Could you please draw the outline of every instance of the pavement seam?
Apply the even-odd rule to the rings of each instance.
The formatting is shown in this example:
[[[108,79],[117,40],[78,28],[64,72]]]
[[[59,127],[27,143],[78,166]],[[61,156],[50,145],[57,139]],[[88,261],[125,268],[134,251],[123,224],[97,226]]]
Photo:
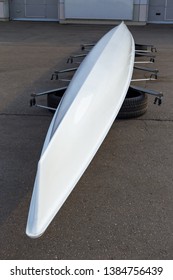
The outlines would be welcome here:
[[[44,115],[42,114],[43,115],[31,114],[14,114],[16,113],[12,114],[14,113],[10,114],[4,113],[0,113],[0,116],[14,116],[19,117],[17,116],[21,117],[19,116],[29,117],[27,116],[32,117],[47,117],[51,118],[53,117],[48,115]]]

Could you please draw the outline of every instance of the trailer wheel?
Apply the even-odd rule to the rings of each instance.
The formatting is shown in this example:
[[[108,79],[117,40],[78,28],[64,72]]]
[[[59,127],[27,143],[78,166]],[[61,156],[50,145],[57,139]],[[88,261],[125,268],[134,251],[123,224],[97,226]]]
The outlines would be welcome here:
[[[125,99],[121,108],[117,116],[118,119],[124,119],[135,118],[140,116],[144,114],[147,110],[148,102],[148,98],[147,94],[138,90],[134,89],[131,87],[129,87],[129,89]]]

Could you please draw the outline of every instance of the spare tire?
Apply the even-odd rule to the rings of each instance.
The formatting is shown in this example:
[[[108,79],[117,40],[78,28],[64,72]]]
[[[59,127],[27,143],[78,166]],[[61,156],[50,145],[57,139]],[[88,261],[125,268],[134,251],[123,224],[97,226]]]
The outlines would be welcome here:
[[[117,117],[118,119],[122,119],[135,118],[140,116],[144,114],[147,110],[148,102],[148,98],[147,94],[143,92],[138,90],[131,87],[129,87],[129,89],[125,99],[121,108],[119,112]]]
[[[121,108],[117,116],[118,119],[125,119],[138,117],[142,115],[146,112],[147,108],[148,101],[147,94],[131,87],[129,87],[129,89],[125,99]],[[63,88],[59,90],[58,90],[53,93],[47,95],[47,106],[51,108],[57,108],[64,93],[66,89],[67,88]],[[50,111],[54,112],[55,111],[50,109]]]

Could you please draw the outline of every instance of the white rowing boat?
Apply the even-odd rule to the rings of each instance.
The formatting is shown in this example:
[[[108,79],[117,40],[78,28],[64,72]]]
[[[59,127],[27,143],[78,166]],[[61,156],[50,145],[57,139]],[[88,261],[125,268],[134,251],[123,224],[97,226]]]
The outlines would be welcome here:
[[[64,96],[57,109],[49,128],[38,165],[37,173],[29,211],[26,232],[27,235],[33,238],[39,237],[46,229],[69,195],[91,161],[104,139],[117,115],[125,98],[131,79],[133,71],[135,50],[133,37],[123,22],[117,27],[116,27],[106,34],[94,47],[80,65],[66,91]]]

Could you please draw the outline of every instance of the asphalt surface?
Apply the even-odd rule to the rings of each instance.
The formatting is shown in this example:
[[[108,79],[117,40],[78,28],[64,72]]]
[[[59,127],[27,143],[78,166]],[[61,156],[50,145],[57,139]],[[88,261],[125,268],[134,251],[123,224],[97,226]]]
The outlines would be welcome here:
[[[56,23],[22,22],[0,22],[0,94],[1,98],[0,107],[0,147],[1,151],[0,162],[0,259],[173,259],[173,253],[173,108],[173,100],[172,96],[173,82],[173,25],[163,25],[129,26],[136,42],[154,44],[158,49],[156,61],[154,67],[160,70],[158,80],[143,84],[148,88],[165,92],[162,106],[153,105],[154,97],[149,97],[149,106],[146,114],[136,119],[126,120],[116,120],[104,142],[87,170],[43,236],[38,239],[31,239],[25,235],[25,230],[29,205],[38,161],[45,136],[52,117],[50,112],[41,108],[29,107],[30,94],[59,87],[61,83],[49,80],[54,70],[72,67],[65,63],[69,55],[80,53],[80,43],[95,42],[113,26],[104,25],[60,25]],[[46,97],[41,97],[39,102],[46,105]]]

